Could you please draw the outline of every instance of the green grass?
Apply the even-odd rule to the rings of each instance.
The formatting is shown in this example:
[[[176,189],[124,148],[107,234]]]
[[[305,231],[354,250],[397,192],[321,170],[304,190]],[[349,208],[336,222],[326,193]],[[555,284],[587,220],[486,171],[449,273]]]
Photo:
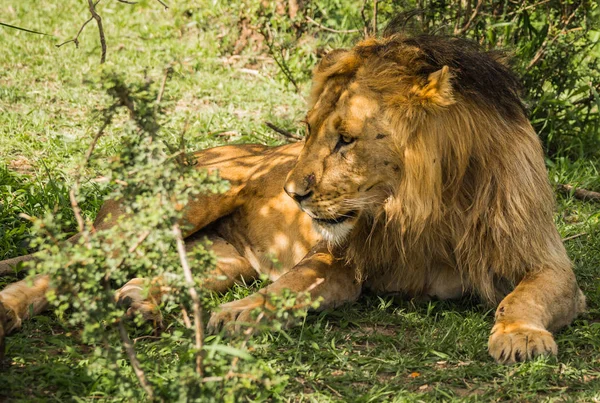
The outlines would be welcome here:
[[[250,353],[255,361],[241,360],[249,368],[259,367],[265,380],[250,398],[297,401],[426,401],[460,399],[475,401],[600,400],[600,229],[600,206],[559,194],[556,220],[563,237],[580,235],[565,242],[582,288],[588,297],[589,311],[556,336],[560,355],[508,367],[495,364],[485,352],[494,314],[475,301],[418,303],[366,296],[356,303],[331,311],[310,315],[302,325],[287,331],[256,336]],[[0,260],[27,252],[29,223],[19,213],[40,216],[48,209],[64,215],[65,231],[74,231],[67,193],[77,166],[99,122],[95,112],[105,104],[105,96],[92,83],[100,56],[96,27],[90,23],[80,38],[80,49],[69,44],[57,49],[56,44],[73,37],[87,16],[83,3],[72,0],[50,4],[24,0],[3,8],[2,22],[53,34],[54,39],[0,27],[0,224]],[[108,62],[129,76],[148,76],[160,80],[167,65],[174,67],[164,95],[169,112],[163,127],[163,134],[177,139],[186,126],[187,148],[196,149],[227,143],[257,142],[265,144],[280,144],[283,140],[264,126],[266,119],[294,131],[305,110],[305,99],[282,80],[272,60],[248,53],[231,59],[221,47],[231,46],[236,30],[235,6],[213,6],[211,1],[198,5],[176,0],[166,12],[157,2],[144,1],[134,6],[109,1],[99,6],[108,38]],[[87,371],[91,347],[79,342],[77,329],[49,313],[35,317],[7,339],[7,359],[0,365],[0,400],[129,400],[109,370]],[[182,327],[176,311],[167,317],[168,326],[161,339],[151,338],[148,328],[130,329],[151,381],[160,386],[176,382],[177,343],[168,336]],[[558,160],[548,161],[552,183],[568,183],[600,191],[599,161]],[[102,193],[90,182],[84,185],[84,213],[92,218],[101,203]],[[113,153],[118,141],[122,118],[99,144],[97,159]],[[238,287],[223,296],[213,296],[208,307],[246,295],[249,291]],[[0,278],[0,288],[15,278]],[[216,400],[228,394],[216,388]],[[258,74],[246,73],[246,68],[257,70]],[[90,179],[100,173],[88,172]]]

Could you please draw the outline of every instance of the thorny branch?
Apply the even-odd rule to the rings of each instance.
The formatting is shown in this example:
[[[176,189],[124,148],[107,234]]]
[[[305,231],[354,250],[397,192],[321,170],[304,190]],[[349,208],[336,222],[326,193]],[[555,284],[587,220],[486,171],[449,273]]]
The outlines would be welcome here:
[[[172,228],[173,233],[175,236],[177,249],[186,282],[189,288],[188,291],[192,300],[195,332],[196,352],[196,371],[199,376],[203,376],[203,364],[202,353],[204,333],[203,334],[202,309],[200,299],[196,290],[195,285],[187,257],[183,237],[180,228],[178,224],[174,224]]]

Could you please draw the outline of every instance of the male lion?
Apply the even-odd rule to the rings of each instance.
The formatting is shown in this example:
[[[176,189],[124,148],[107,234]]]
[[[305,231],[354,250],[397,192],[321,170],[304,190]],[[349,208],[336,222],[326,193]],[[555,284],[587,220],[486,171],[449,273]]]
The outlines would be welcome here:
[[[518,80],[502,62],[502,54],[482,52],[470,42],[455,38],[395,35],[364,40],[352,49],[332,51],[316,66],[307,117],[308,135],[304,142],[271,148],[258,145],[226,146],[197,152],[198,169],[218,169],[222,178],[229,180],[232,188],[224,194],[199,196],[187,205],[186,222],[193,228],[185,235],[200,234],[211,237],[218,260],[216,272],[224,274],[210,283],[210,288],[222,292],[238,281],[265,273],[274,283],[247,298],[224,304],[211,316],[208,327],[214,331],[225,325],[234,329],[251,318],[251,311],[265,303],[265,294],[289,289],[322,298],[321,309],[357,300],[363,289],[383,293],[400,293],[409,297],[457,298],[472,293],[494,307],[499,304],[488,347],[493,358],[504,364],[558,352],[551,332],[570,323],[586,305],[553,220],[553,195],[547,179],[541,146],[520,101]],[[10,321],[4,325],[9,332],[31,313],[43,310],[49,278],[39,276],[32,285],[22,281],[5,287],[0,296]],[[118,291],[120,297],[129,297],[141,312],[151,317],[155,305],[142,299],[138,279],[133,279]],[[95,223],[97,230],[113,225],[120,206],[114,202],[105,203]],[[3,262],[11,265],[30,256]],[[187,237],[188,246],[194,243],[194,237]]]

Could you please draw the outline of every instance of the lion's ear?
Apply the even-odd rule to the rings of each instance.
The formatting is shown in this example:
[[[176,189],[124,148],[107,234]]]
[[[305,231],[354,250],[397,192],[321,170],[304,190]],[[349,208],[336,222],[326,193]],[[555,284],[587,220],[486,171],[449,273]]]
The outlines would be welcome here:
[[[451,105],[455,103],[451,81],[452,75],[448,66],[441,67],[441,69],[430,74],[424,84],[415,84],[411,90],[411,94],[414,101],[423,106],[440,106],[442,107]]]

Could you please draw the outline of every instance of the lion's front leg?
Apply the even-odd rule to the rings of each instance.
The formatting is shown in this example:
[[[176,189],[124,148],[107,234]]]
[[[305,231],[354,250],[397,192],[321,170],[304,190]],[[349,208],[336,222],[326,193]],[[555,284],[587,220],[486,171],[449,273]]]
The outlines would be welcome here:
[[[322,245],[317,245],[300,263],[273,283],[256,293],[245,298],[221,305],[212,315],[208,324],[208,330],[213,333],[218,332],[222,327],[230,331],[238,332],[241,325],[252,323],[252,312],[257,308],[273,309],[269,305],[269,295],[281,295],[286,289],[296,293],[308,292],[312,300],[321,299],[319,309],[337,306],[347,302],[355,301],[359,297],[361,290],[361,285],[356,282],[354,270],[342,261],[337,259]]]
[[[539,355],[557,355],[557,347],[551,332],[571,323],[574,318],[585,309],[585,298],[578,286],[573,271],[569,266],[564,268],[544,269],[524,279],[500,304],[496,312],[496,321],[491,334],[488,345],[489,352],[496,361],[503,363],[512,363],[531,359]]]

